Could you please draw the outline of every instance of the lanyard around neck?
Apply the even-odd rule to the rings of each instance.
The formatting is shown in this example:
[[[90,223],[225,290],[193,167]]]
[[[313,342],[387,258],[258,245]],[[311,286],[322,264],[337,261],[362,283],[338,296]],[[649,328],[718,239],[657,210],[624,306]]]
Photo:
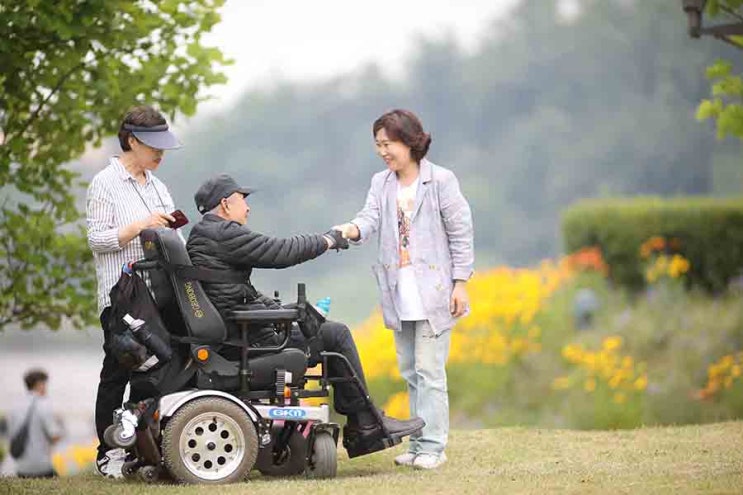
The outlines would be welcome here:
[[[145,199],[142,195],[138,186],[134,182],[130,181],[130,183],[148,211],[148,212],[152,213],[152,209],[149,206]],[[163,211],[167,213],[164,203],[153,180],[152,185],[157,195],[160,205]]]

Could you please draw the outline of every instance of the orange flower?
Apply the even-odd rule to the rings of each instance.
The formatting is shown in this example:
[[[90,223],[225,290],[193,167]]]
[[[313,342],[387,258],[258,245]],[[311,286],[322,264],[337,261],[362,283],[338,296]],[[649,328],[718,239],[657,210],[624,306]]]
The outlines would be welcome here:
[[[652,236],[641,245],[639,250],[640,256],[644,259],[648,258],[653,252],[662,251],[666,248],[666,242],[664,238],[659,236]]]
[[[605,275],[608,273],[608,267],[603,258],[601,250],[598,246],[592,246],[590,247],[584,247],[573,253],[567,256],[565,260],[567,265],[571,270],[578,271],[587,271],[591,270],[596,271]]]

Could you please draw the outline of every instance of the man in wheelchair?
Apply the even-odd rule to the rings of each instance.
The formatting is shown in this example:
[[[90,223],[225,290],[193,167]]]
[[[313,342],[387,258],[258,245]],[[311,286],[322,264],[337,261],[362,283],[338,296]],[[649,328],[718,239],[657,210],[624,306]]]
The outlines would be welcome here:
[[[253,268],[286,268],[315,258],[332,248],[345,249],[349,246],[338,230],[332,230],[323,234],[299,235],[286,238],[274,238],[253,231],[246,226],[250,209],[245,198],[253,191],[239,186],[229,175],[219,174],[203,183],[195,195],[196,206],[204,218],[192,228],[187,244],[187,249],[192,265],[198,268],[234,274],[239,273],[242,279],[224,282],[204,281],[202,286],[206,294],[227,323],[229,337],[237,339],[241,333],[236,323],[228,317],[237,309],[281,309],[279,302],[263,295],[251,285],[250,276]],[[334,409],[348,418],[344,431],[344,445],[352,458],[380,450],[379,435],[399,438],[418,432],[424,425],[423,419],[400,420],[386,416],[380,410],[374,410],[368,395],[364,374],[355,343],[347,326],[337,322],[325,321],[320,325],[317,337],[310,340],[294,324],[287,346],[309,351],[309,367],[319,363],[319,351],[327,351],[337,353],[345,357],[350,368],[340,359],[327,359],[328,377],[346,378],[353,374],[359,379],[334,382]],[[247,335],[251,347],[276,346],[282,340],[272,326],[252,325]],[[229,359],[239,359],[239,348],[233,347],[221,352]]]

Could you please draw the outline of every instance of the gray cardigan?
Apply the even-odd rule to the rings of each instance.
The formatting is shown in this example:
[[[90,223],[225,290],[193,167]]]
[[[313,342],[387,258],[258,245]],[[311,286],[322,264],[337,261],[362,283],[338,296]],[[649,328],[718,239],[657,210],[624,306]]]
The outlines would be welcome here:
[[[419,184],[411,220],[411,259],[415,272],[422,301],[432,327],[437,335],[453,326],[456,322],[448,310],[454,280],[468,280],[473,272],[474,257],[473,240],[473,225],[470,207],[460,191],[459,184],[453,172],[423,159],[420,163]],[[380,293],[385,326],[400,331],[401,325],[394,298],[399,266],[397,211],[397,175],[386,169],[373,176],[364,207],[352,221],[360,230],[360,238],[355,244],[364,243],[378,230],[378,263],[373,266]]]

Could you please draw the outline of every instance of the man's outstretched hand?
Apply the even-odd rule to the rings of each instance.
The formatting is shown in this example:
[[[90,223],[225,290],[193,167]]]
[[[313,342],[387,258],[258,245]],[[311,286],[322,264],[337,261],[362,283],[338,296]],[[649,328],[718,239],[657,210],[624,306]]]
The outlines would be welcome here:
[[[343,249],[349,249],[349,244],[342,234],[340,230],[332,229],[323,234],[328,242],[328,249],[336,249],[336,251]]]

